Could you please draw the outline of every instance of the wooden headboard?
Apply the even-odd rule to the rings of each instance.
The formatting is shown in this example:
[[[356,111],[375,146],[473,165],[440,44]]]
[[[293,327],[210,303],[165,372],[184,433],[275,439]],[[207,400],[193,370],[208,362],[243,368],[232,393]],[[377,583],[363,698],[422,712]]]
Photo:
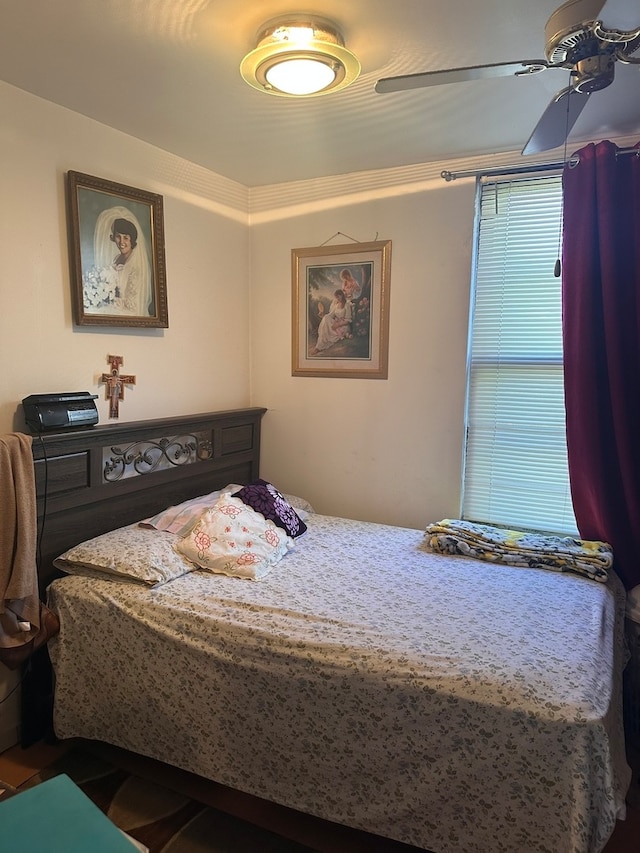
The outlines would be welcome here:
[[[169,505],[206,493],[230,483],[246,483],[259,477],[260,429],[263,407],[115,424],[100,425],[92,428],[33,436],[33,450],[38,500],[40,586],[43,591],[54,575],[52,561],[71,546],[94,536],[152,515]]]
[[[32,436],[38,506],[38,572],[41,595],[44,599],[47,585],[59,574],[53,566],[53,560],[73,545],[121,526],[139,521],[169,506],[223,487],[230,483],[246,483],[259,477],[261,420],[266,408],[242,409],[116,424],[111,423],[86,429],[70,430]],[[50,723],[52,689],[48,656],[44,647],[31,657],[24,677],[22,695],[22,742],[25,746],[44,736]]]

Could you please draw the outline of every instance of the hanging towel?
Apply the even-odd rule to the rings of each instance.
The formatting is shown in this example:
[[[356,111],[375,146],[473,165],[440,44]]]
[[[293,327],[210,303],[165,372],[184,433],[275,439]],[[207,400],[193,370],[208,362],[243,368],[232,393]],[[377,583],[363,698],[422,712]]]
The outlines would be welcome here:
[[[34,640],[40,629],[40,605],[36,561],[37,521],[36,490],[31,437],[22,433],[11,433],[0,436],[0,660],[4,661],[2,653],[6,650],[16,650]]]

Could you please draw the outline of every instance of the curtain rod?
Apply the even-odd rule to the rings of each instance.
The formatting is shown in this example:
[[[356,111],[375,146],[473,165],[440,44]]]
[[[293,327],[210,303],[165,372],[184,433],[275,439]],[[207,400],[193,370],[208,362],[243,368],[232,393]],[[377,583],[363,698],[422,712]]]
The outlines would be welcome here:
[[[556,162],[532,164],[521,166],[514,165],[498,167],[485,170],[468,170],[456,172],[445,170],[441,171],[441,178],[448,182],[452,181],[459,178],[474,177],[486,177],[499,175],[518,174],[524,174],[533,172],[546,171],[563,168],[565,164],[565,160]],[[616,155],[634,154],[640,158],[640,147],[630,147],[628,148],[621,148],[616,151]],[[570,166],[576,166],[579,162],[579,155],[574,155],[566,161]]]

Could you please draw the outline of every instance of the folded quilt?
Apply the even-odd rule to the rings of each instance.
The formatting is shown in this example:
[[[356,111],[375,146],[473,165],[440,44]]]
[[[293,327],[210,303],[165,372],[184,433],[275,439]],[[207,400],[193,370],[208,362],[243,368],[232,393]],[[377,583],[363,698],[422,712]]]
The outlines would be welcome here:
[[[425,542],[432,551],[448,554],[459,554],[488,561],[518,566],[576,573],[600,582],[606,582],[608,577],[607,571],[613,564],[613,554],[611,546],[605,542],[583,540],[575,538],[503,529],[488,525],[458,520],[444,519],[439,522],[428,525],[425,531]]]

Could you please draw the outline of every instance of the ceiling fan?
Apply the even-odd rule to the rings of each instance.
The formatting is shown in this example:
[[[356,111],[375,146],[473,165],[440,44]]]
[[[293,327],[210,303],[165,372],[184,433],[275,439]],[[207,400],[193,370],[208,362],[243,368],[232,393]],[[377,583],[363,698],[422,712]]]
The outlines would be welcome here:
[[[640,65],[640,56],[632,56],[640,47],[640,3],[636,0],[568,0],[551,15],[545,27],[545,59],[514,61],[417,73],[380,79],[375,86],[376,92],[384,93],[457,82],[503,76],[525,76],[551,69],[564,69],[570,71],[570,84],[555,95],[538,122],[521,154],[537,153],[562,145],[586,104],[591,94],[607,87],[613,82],[616,62]]]

